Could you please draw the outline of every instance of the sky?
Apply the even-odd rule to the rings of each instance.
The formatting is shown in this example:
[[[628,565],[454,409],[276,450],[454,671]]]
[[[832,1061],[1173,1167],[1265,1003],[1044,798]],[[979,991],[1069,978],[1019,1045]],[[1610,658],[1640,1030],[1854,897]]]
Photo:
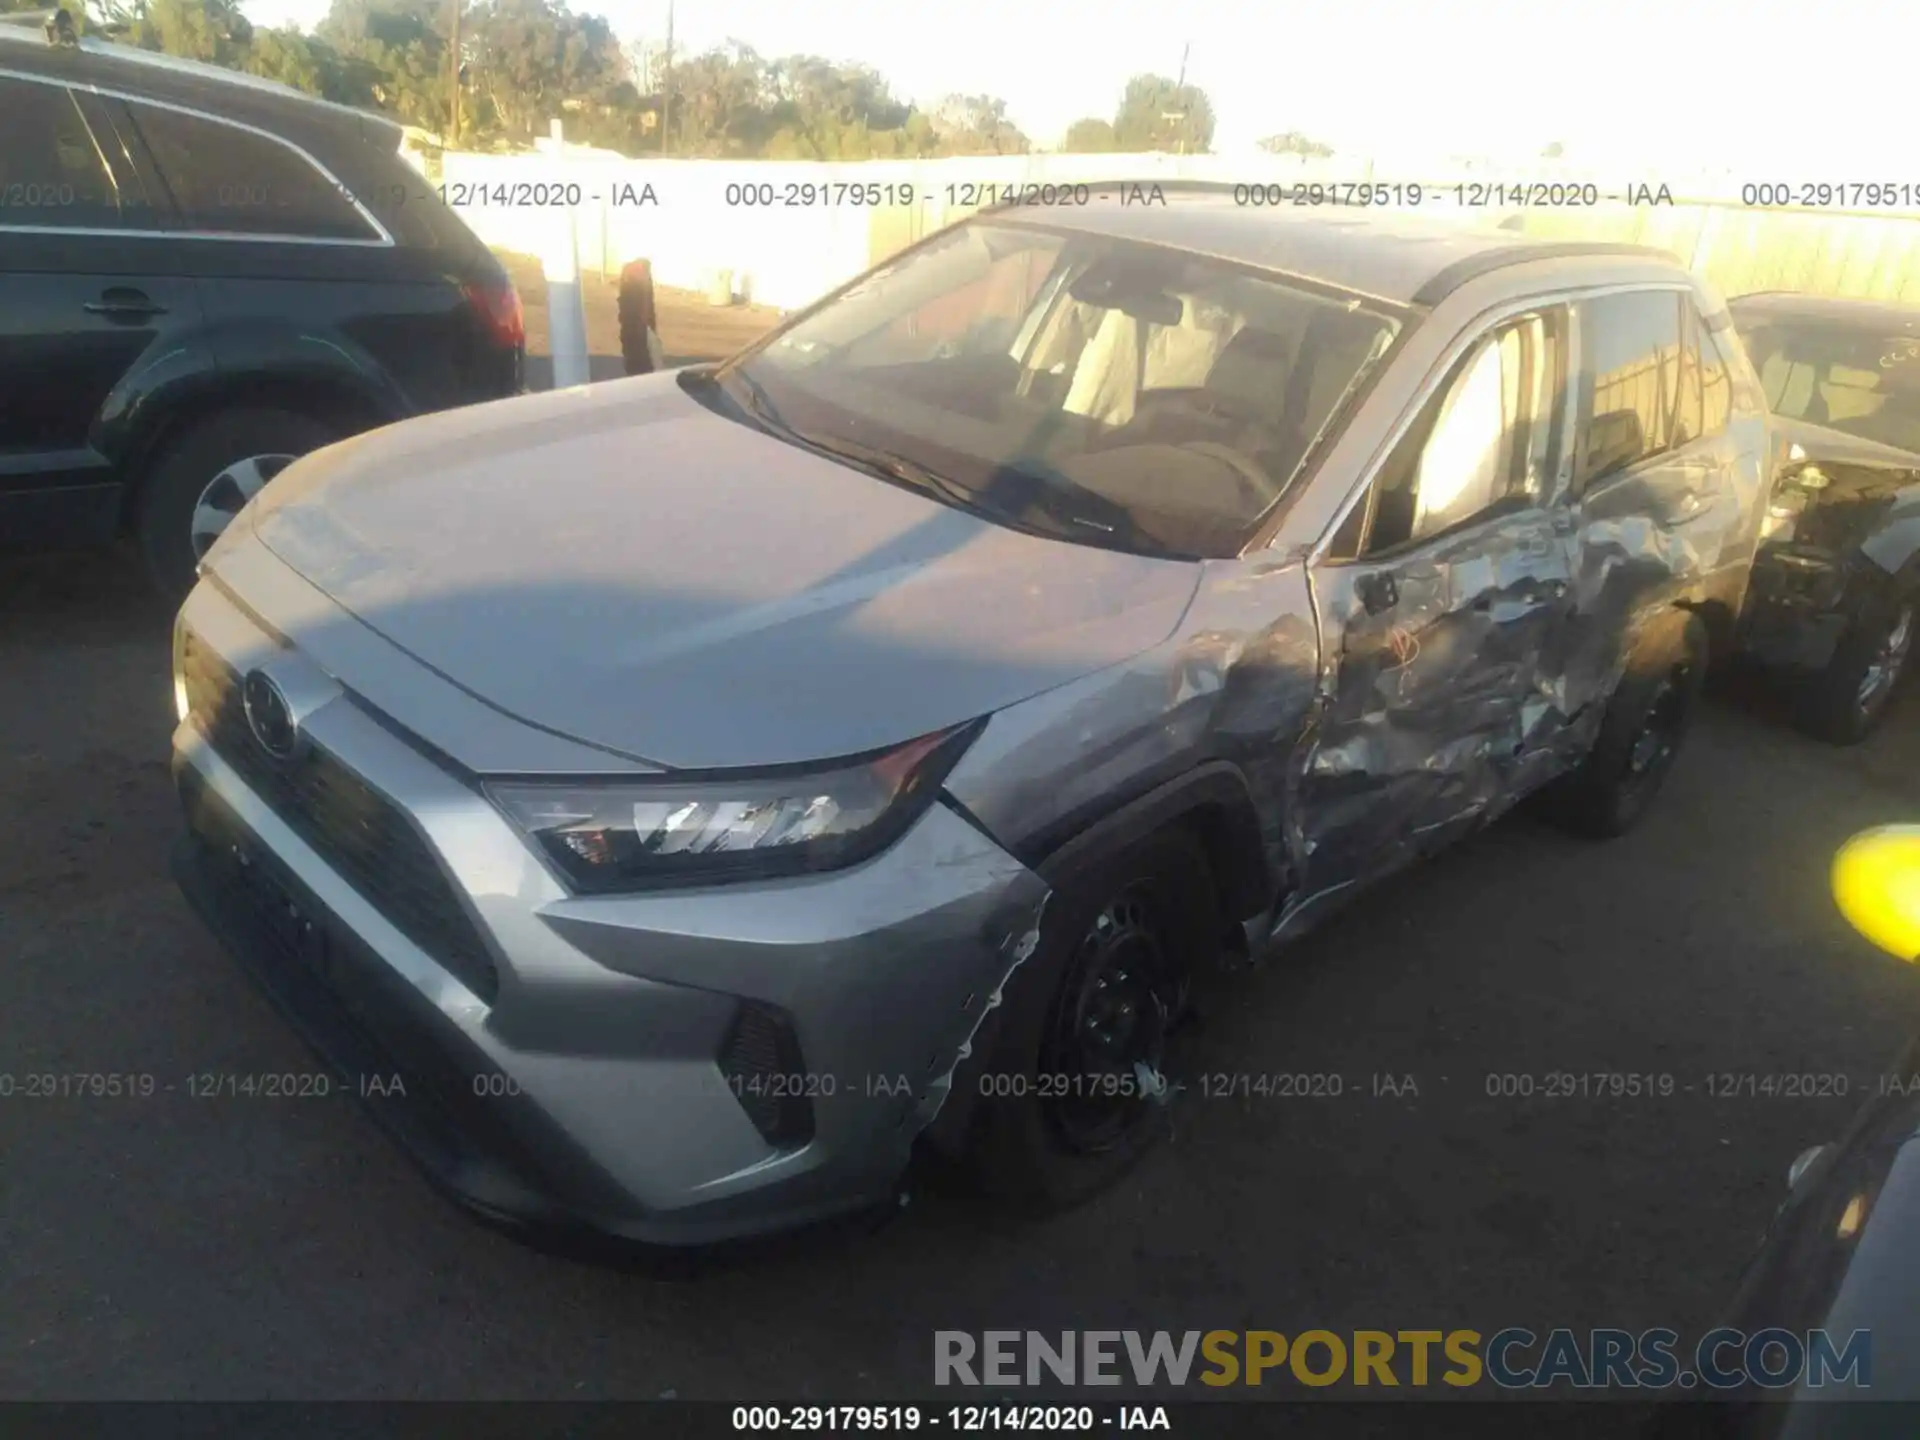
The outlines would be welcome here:
[[[1127,78],[1142,71],[1176,75],[1188,46],[1187,79],[1207,91],[1217,115],[1215,151],[1242,150],[1267,135],[1297,129],[1348,154],[1449,153],[1520,159],[1559,140],[1570,157],[1620,167],[1622,183],[1708,162],[1734,166],[1755,180],[1920,182],[1920,147],[1910,68],[1920,40],[1920,8],[1910,0],[1750,0],[1456,0],[1447,6],[1408,0],[1341,0],[1310,6],[1220,0],[912,0],[676,0],[675,51],[699,50],[735,37],[766,55],[808,53],[873,65],[904,97],[928,106],[950,92],[996,94],[1023,130],[1045,146],[1083,115],[1111,116]],[[666,32],[667,0],[572,0],[573,9],[604,14],[622,39],[658,44]],[[329,0],[243,0],[255,24],[314,23]]]

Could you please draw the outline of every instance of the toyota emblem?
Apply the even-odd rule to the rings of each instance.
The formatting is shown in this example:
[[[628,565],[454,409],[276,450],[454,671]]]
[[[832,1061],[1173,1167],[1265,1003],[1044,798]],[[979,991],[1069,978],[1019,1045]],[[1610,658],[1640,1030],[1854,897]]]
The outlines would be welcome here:
[[[298,740],[298,728],[288,700],[277,683],[263,671],[255,670],[246,675],[242,689],[243,708],[250,731],[262,751],[274,760],[283,761],[292,757]]]

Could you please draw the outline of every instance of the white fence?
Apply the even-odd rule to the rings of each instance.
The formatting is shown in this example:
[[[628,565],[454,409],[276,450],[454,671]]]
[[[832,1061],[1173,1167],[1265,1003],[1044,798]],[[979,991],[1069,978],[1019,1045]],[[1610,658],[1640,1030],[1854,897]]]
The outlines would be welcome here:
[[[488,244],[548,257],[573,225],[580,269],[614,273],[627,259],[648,258],[661,285],[708,291],[722,272],[732,272],[734,293],[783,309],[804,305],[891,252],[1013,187],[1119,179],[1202,179],[1281,189],[1319,185],[1371,184],[1371,198],[1433,218],[1483,224],[1524,213],[1527,230],[1639,239],[1665,245],[1724,285],[1756,275],[1785,278],[1810,289],[1913,298],[1920,272],[1920,212],[1874,199],[1872,213],[1843,213],[1851,196],[1831,196],[1818,210],[1784,203],[1768,184],[1765,201],[1736,174],[1626,177],[1546,161],[1526,171],[1461,162],[1309,161],[1277,156],[1047,155],[837,163],[638,159],[547,152],[518,155],[445,154],[441,166],[446,197]],[[1825,264],[1823,257],[1870,252],[1878,261],[1870,277],[1854,262]]]

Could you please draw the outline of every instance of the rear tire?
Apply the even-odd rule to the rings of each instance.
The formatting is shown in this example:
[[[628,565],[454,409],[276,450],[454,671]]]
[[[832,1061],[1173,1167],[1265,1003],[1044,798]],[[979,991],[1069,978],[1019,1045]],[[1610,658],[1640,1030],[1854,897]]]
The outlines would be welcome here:
[[[296,458],[337,438],[329,427],[302,414],[278,409],[249,408],[222,411],[196,422],[168,441],[150,466],[140,487],[135,529],[148,576],[155,589],[171,603],[179,603],[193,587],[200,556],[217,533],[221,515],[230,520],[258,488]]]
[[[1057,890],[1043,920],[1040,944],[1007,982],[1004,1020],[990,1054],[974,1079],[982,1087],[964,1163],[983,1189],[1019,1210],[1040,1214],[1062,1211],[1094,1197],[1126,1174],[1163,1134],[1170,1091],[1164,1073],[1166,1037],[1185,1007],[1190,979],[1219,938],[1218,903],[1202,848],[1184,829],[1170,828],[1147,837]]]
[[[1641,820],[1665,781],[1699,710],[1710,658],[1708,630],[1699,616],[1676,608],[1651,623],[1636,642],[1623,677],[1608,704],[1595,745],[1583,765],[1545,792],[1548,812],[1564,829],[1592,838],[1612,838],[1625,833]]]
[[[1826,669],[1808,683],[1798,702],[1796,720],[1803,732],[1831,744],[1843,746],[1861,743],[1879,726],[1909,668],[1920,619],[1920,594],[1911,589],[1902,593],[1890,592],[1868,607],[1842,637]]]

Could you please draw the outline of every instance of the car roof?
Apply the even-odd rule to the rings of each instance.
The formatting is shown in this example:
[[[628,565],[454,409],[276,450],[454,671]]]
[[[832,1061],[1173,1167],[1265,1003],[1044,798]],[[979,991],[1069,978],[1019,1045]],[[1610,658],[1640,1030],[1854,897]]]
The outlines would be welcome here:
[[[1552,259],[1629,257],[1660,262],[1680,274],[1687,273],[1672,253],[1644,246],[1520,237],[1509,230],[1423,219],[1406,213],[1354,206],[1263,205],[1242,203],[1251,187],[1141,180],[1137,189],[1149,195],[1156,185],[1165,194],[1165,204],[1130,202],[1112,191],[1131,189],[1136,182],[1094,183],[1087,204],[1010,204],[981,212],[981,218],[1106,235],[1186,250],[1235,263],[1303,277],[1401,307],[1430,307],[1470,280],[1507,266]]]
[[[308,135],[316,131],[357,130],[361,138],[396,149],[404,132],[399,123],[387,117],[324,100],[275,81],[207,63],[126,46],[91,36],[83,37],[75,47],[50,45],[40,27],[0,22],[0,71],[59,81],[78,88],[105,91],[187,107],[273,129],[293,127]]]
[[[1799,319],[1878,329],[1920,330],[1920,305],[1885,300],[1826,296],[1787,291],[1752,292],[1729,300],[1729,308],[1747,319]]]

